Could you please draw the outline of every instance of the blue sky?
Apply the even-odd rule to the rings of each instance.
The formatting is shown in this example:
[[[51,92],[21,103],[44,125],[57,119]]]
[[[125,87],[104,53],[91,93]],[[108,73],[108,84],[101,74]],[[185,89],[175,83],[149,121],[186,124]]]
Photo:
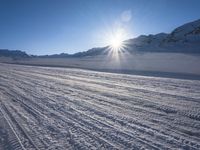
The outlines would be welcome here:
[[[153,34],[161,32],[171,32],[176,27],[183,24],[200,18],[200,0],[0,0],[0,49],[6,48],[7,49],[17,49],[25,51],[29,54],[51,54],[64,52],[67,53],[73,53],[87,50],[93,47],[99,47],[108,45],[106,36],[111,32],[117,28],[122,28],[126,30],[126,39],[136,37],[142,34]]]

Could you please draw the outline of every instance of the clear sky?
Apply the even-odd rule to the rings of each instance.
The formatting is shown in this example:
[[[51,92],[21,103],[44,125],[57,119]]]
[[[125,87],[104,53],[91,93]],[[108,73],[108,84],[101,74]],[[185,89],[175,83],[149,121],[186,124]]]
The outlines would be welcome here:
[[[118,28],[123,28],[127,32],[126,39],[136,37],[142,34],[153,34],[161,32],[171,32],[176,27],[183,24],[200,18],[200,0],[0,0],[0,49],[6,48],[7,49],[16,49],[25,51],[29,54],[49,54],[65,52],[66,53],[74,53],[80,51],[84,51],[94,47],[106,46],[107,42],[107,34]]]

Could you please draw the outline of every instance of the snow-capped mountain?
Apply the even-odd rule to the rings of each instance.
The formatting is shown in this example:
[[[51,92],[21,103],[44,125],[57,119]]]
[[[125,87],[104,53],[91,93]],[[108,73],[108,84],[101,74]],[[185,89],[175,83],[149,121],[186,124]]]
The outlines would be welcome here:
[[[130,53],[147,52],[162,52],[167,53],[165,52],[176,53],[196,53],[200,54],[200,19],[183,25],[175,29],[170,33],[169,34],[165,33],[160,33],[155,35],[149,34],[151,35],[142,35],[136,38],[130,39],[123,42],[126,44],[126,49],[123,51],[129,51]],[[40,56],[38,57],[49,58],[61,58],[76,57],[74,58],[85,57],[90,56],[105,55],[108,53],[107,48],[108,50],[108,46],[106,47],[102,47],[89,49],[88,51],[80,52],[74,54],[60,53],[62,54],[48,55]],[[12,56],[11,53],[13,54],[13,51],[10,51],[6,50],[6,55],[7,57]],[[0,50],[0,56],[5,56],[5,50]],[[10,53],[9,55],[7,53]],[[28,56],[27,53],[26,56]],[[37,57],[39,56],[34,56]]]
[[[155,35],[149,34],[151,35],[142,35],[136,38],[131,39],[124,41],[126,48],[124,51],[129,51],[130,53],[147,52],[157,52],[184,53],[200,53],[200,19],[183,25],[175,29],[170,33],[169,34],[165,33],[160,33]],[[101,54],[105,54],[106,56],[106,49],[109,47],[105,47],[101,48],[93,48],[89,50],[84,52],[80,52],[73,55],[71,56],[75,57],[94,56]]]
[[[135,51],[148,52],[172,52],[191,53],[200,53],[200,19],[186,24],[185,24],[179,27],[174,30],[169,34],[164,33],[160,33],[155,35],[147,35],[149,36],[142,35],[136,38],[125,41],[126,42],[128,46],[127,50],[131,52]]]

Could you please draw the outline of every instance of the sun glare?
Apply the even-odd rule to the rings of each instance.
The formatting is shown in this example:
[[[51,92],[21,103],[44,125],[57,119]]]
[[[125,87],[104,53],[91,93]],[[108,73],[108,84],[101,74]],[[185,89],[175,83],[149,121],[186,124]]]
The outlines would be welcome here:
[[[124,42],[123,42],[125,39],[124,40],[125,36],[124,30],[120,29],[122,30],[117,30],[117,31],[112,33],[109,37],[109,46],[111,50],[118,51],[122,50],[124,46]]]
[[[122,46],[123,42],[121,38],[119,37],[113,37],[113,39],[111,39],[110,43],[110,47],[115,50],[119,50]]]

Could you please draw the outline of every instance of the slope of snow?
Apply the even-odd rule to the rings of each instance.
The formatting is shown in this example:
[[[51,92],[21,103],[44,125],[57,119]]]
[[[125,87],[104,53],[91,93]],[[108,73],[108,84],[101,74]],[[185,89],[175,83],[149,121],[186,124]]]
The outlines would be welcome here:
[[[196,20],[198,21],[193,21],[195,22],[185,24],[175,29],[171,34],[172,35],[176,38],[180,38],[180,39],[184,37],[184,36],[193,35],[200,34],[200,20]]]
[[[196,20],[196,21],[188,23],[184,25],[177,28],[169,34],[162,33],[154,35],[147,35],[149,36],[143,35],[136,38],[125,41],[128,46],[129,44],[128,49],[130,52],[135,51],[144,52],[142,51],[155,52],[174,52],[193,53],[200,53],[200,20]]]

